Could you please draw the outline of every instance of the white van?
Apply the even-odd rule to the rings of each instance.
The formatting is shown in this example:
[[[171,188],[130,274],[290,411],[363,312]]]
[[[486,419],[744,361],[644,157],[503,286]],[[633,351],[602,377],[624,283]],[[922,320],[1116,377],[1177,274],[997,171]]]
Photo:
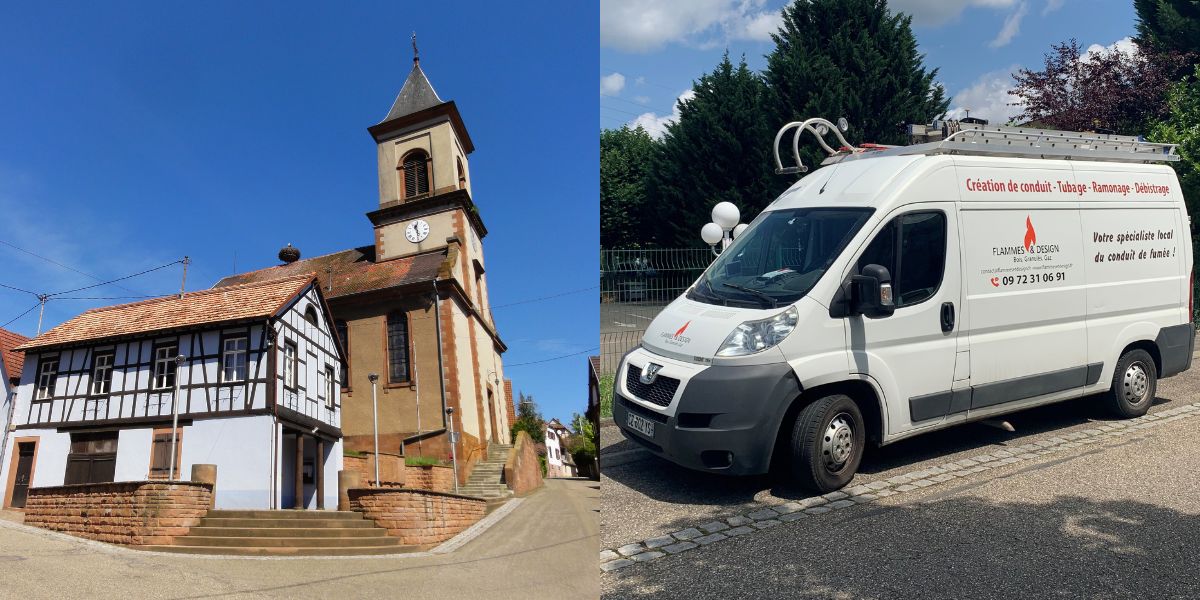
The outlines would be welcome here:
[[[939,142],[871,150],[833,151],[822,137],[831,131],[849,148],[835,125],[821,118],[785,126],[794,129],[793,154],[802,133],[811,132],[832,155],[824,167],[802,178],[763,211],[688,290],[656,317],[639,346],[622,359],[615,386],[614,419],[627,436],[659,455],[689,468],[729,474],[764,474],[776,458],[785,458],[799,484],[823,492],[839,489],[853,478],[866,443],[886,444],[918,434],[1090,394],[1124,417],[1141,416],[1153,402],[1157,380],[1190,368],[1193,346],[1190,222],[1175,172],[1162,162],[1176,159],[1173,147],[1120,136],[969,126]]]

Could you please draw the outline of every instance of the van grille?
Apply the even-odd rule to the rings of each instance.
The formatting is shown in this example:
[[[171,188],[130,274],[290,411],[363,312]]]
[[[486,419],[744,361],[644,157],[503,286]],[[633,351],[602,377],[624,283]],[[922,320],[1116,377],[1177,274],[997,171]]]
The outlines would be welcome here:
[[[626,385],[629,391],[638,398],[647,402],[663,407],[669,406],[680,383],[678,379],[662,376],[658,376],[652,384],[646,385],[640,381],[642,369],[633,365],[629,365],[627,370]]]

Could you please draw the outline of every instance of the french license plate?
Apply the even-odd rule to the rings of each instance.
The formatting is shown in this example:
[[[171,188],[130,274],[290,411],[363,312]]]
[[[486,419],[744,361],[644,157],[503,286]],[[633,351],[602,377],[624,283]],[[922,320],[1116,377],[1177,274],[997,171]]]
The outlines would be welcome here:
[[[634,413],[630,412],[627,415],[627,423],[630,428],[652,438],[654,437],[655,424],[650,420]]]

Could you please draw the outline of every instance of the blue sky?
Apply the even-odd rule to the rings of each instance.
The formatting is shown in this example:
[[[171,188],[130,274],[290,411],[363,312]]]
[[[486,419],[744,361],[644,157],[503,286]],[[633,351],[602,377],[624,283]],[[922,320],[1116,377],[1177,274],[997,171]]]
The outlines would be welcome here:
[[[675,100],[702,74],[712,70],[727,47],[734,59],[744,54],[750,67],[760,71],[765,65],[764,56],[774,49],[768,34],[778,29],[780,9],[788,3],[781,0],[601,0],[600,128],[612,128],[637,121],[657,135],[672,115]],[[1004,105],[1012,100],[1005,92],[1013,86],[1010,74],[1020,67],[1040,69],[1051,45],[1075,37],[1083,47],[1111,45],[1135,34],[1132,0],[892,0],[888,7],[913,15],[913,28],[927,67],[939,67],[939,80],[953,98],[950,109],[959,117],[963,108],[971,108],[971,114],[999,122],[1015,116],[1019,111]],[[834,118],[839,115],[811,115]]]
[[[235,267],[241,272],[277,264],[276,251],[290,241],[308,257],[372,243],[372,228],[364,214],[378,206],[375,146],[365,128],[384,117],[411,67],[410,33],[416,30],[424,69],[441,97],[456,101],[478,150],[470,157],[475,199],[490,233],[484,241],[492,305],[497,306],[595,286],[598,215],[593,64],[598,43],[597,13],[568,3],[541,3],[536,16],[487,1],[468,6],[429,2],[416,11],[400,2],[314,3],[310,2],[121,3],[10,4],[0,27],[0,283],[45,293],[95,284],[94,279],[16,250],[10,244],[107,280],[191,256],[188,289],[207,288]],[[585,292],[495,310],[500,333],[509,345],[506,365],[548,359],[598,346],[597,295]],[[586,407],[586,357],[505,369],[515,388],[534,396],[546,417],[568,418]],[[179,288],[180,268],[176,266],[74,296],[112,296],[171,293]],[[44,330],[89,308],[123,300],[56,300],[47,305]],[[0,288],[0,325],[37,303],[30,294]],[[36,310],[6,327],[31,336],[37,327]]]

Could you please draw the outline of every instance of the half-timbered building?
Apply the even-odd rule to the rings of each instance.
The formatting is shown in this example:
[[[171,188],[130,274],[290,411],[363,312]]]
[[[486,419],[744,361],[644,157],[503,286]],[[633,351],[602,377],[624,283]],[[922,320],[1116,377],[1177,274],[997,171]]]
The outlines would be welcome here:
[[[336,482],[342,459],[340,386],[345,361],[328,308],[314,274],[293,276],[90,310],[17,347],[26,356],[13,410],[14,429],[0,473],[5,507],[22,507],[26,490],[14,481],[35,487],[71,484],[189,477],[192,464],[217,465],[216,506],[220,508],[319,508],[336,505]]]

